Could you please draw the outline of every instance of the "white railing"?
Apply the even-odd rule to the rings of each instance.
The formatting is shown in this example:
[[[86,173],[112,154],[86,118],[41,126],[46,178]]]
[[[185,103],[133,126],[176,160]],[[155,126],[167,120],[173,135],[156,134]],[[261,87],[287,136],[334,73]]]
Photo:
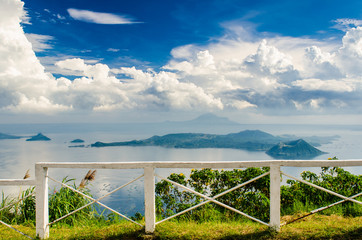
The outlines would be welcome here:
[[[155,176],[160,178],[196,194],[210,202],[215,203],[252,219],[268,226],[276,230],[280,230],[280,195],[281,173],[296,180],[301,181],[312,186],[335,195],[344,199],[340,202],[347,201],[352,201],[361,205],[362,202],[353,199],[361,194],[350,197],[347,197],[296,178],[281,172],[280,167],[284,166],[293,167],[335,167],[362,166],[362,160],[266,160],[264,161],[243,161],[221,162],[101,162],[69,162],[55,163],[50,162],[36,163],[36,233],[39,238],[44,239],[49,237],[49,228],[50,224],[48,214],[48,179],[52,179],[48,174],[48,168],[74,168],[97,169],[144,169],[144,174],[128,183],[126,185],[144,176],[145,216],[145,232],[149,233],[153,233],[157,224],[169,219],[169,218],[156,223],[155,200]],[[265,223],[238,210],[224,204],[215,199],[224,194],[220,194],[211,198],[186,187],[159,176],[155,174],[155,169],[160,168],[201,168],[226,169],[247,168],[250,167],[270,167],[270,172],[264,174],[252,180],[253,181],[265,175],[270,175],[270,223]],[[88,197],[94,203],[103,204],[98,201],[103,198],[95,199]],[[233,190],[250,182],[249,181],[231,189]],[[109,208],[107,208],[121,216],[123,215]],[[194,206],[193,209],[198,206]]]
[[[196,208],[208,202],[212,202],[222,206],[260,223],[267,225],[276,230],[280,230],[280,187],[282,174],[288,177],[305,183],[339,197],[343,199],[337,203],[312,211],[314,213],[332,206],[347,201],[351,201],[362,205],[362,202],[354,199],[362,194],[361,193],[348,197],[339,194],[294,177],[282,172],[279,168],[284,166],[291,167],[339,167],[362,166],[362,160],[266,160],[262,161],[243,161],[221,162],[101,162],[64,162],[60,163],[50,162],[35,163],[35,172],[36,180],[0,180],[0,185],[36,185],[36,234],[39,238],[44,239],[49,237],[49,226],[53,223],[58,221],[81,209],[76,210],[69,214],[49,223],[48,196],[48,179],[57,182],[77,192],[91,201],[86,206],[96,203],[133,222],[140,225],[122,214],[99,202],[105,197],[119,190],[125,186],[134,182],[143,177],[144,181],[145,211],[145,231],[148,233],[153,233],[157,224]],[[205,195],[155,174],[155,169],[160,168],[172,168],[193,169],[202,168],[225,169],[247,168],[249,167],[270,167],[270,171],[215,196],[211,197]],[[55,179],[48,175],[48,168],[73,168],[96,169],[144,169],[144,173],[140,176],[121,186],[104,196],[97,199],[92,198]],[[270,222],[266,223],[218,201],[216,199],[221,196],[236,189],[246,185],[269,174],[270,176]],[[177,186],[206,199],[197,205],[174,215],[166,219],[156,222],[155,203],[155,177],[168,181]]]

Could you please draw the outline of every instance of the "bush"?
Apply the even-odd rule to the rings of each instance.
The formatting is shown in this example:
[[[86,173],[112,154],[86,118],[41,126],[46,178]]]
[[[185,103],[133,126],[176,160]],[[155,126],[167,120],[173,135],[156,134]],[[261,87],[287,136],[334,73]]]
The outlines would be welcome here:
[[[50,222],[51,222],[65,215],[70,213],[79,208],[89,203],[90,200],[75,192],[70,189],[65,187],[61,187],[58,191],[54,190],[52,194],[49,197],[49,218]],[[74,223],[81,221],[88,221],[95,218],[95,214],[96,212],[91,205],[90,205],[62,220],[60,222],[70,225],[74,225]],[[70,179],[64,178],[62,182],[69,185],[69,183],[73,182],[73,188],[77,189],[77,187],[74,183],[74,179]],[[79,190],[83,193],[90,196],[89,189],[85,187],[78,187],[78,191]]]
[[[258,176],[268,171],[268,168],[248,168],[244,170],[236,169],[230,171],[206,169],[196,170],[192,170],[188,180],[184,174],[171,174],[168,179],[191,188],[200,193],[213,197],[229,189]],[[269,218],[269,177],[264,177],[232,192],[226,194],[216,199],[217,200],[236,209],[258,218],[265,220]],[[165,180],[163,180],[156,184],[156,212],[160,217],[165,218],[204,201],[203,198],[184,190],[181,190]],[[195,220],[212,220],[216,217],[224,216],[228,219],[239,218],[239,214],[225,208],[214,203],[209,203],[201,207],[193,210],[184,216]],[[213,212],[212,214],[206,214],[206,210]]]
[[[10,224],[21,224],[26,223],[34,225],[35,221],[36,206],[34,192],[35,187],[31,187],[21,192],[18,198],[12,198],[8,196],[6,197],[2,193],[2,200],[0,204],[0,218],[1,220]],[[91,202],[90,200],[73,191],[63,186],[58,190],[54,189],[49,196],[49,220],[51,222]],[[88,221],[100,217],[92,205],[90,205],[62,220],[58,223],[73,225],[77,222],[84,221]],[[89,171],[78,187],[75,184],[74,179],[69,179],[66,177],[61,181],[67,185],[73,183],[72,187],[87,195],[91,196],[88,188],[87,187],[88,183],[94,179],[95,171]],[[24,197],[30,195],[30,196],[24,199]]]
[[[281,187],[281,205],[287,215],[296,210],[294,206],[299,205],[300,209],[316,208],[317,207],[326,206],[339,201],[343,199],[295,180],[287,180],[287,185]],[[362,175],[354,175],[340,167],[335,167],[331,168],[327,167],[322,167],[322,172],[318,175],[309,171],[304,171],[301,175],[302,179],[340,194],[347,197],[352,196],[361,192],[362,192]],[[339,209],[340,213],[345,216],[362,216],[362,206],[352,202],[346,201],[334,209]]]
[[[171,174],[168,179],[193,189],[200,193],[213,197],[229,189],[269,171],[269,168],[248,168],[244,170],[236,169],[230,171],[206,169],[196,170],[192,169],[189,179],[183,174]],[[249,184],[215,199],[223,203],[259,219],[265,221],[269,221],[269,214],[270,182],[269,177],[264,177]],[[287,180],[287,184],[281,186],[281,207],[282,215],[293,214],[308,211],[340,201],[340,198],[295,180]],[[348,197],[362,192],[362,175],[354,175],[343,169],[338,167],[329,168],[323,166],[319,175],[309,171],[304,171],[301,175],[302,179],[317,185],[328,189]],[[178,187],[164,180],[156,183],[156,212],[160,218],[166,218],[193,206],[205,201],[203,198]],[[200,207],[192,210],[186,214],[177,217],[200,221],[216,220],[214,219],[224,220],[240,218],[240,215],[214,203],[208,203]],[[337,213],[346,216],[362,216],[362,205],[347,201],[328,210],[327,213]]]

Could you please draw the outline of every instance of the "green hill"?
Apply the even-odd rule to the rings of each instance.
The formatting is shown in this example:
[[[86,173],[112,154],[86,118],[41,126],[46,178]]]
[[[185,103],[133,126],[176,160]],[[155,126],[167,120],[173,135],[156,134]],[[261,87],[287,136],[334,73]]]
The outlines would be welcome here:
[[[325,154],[325,152],[323,152],[301,139],[297,140],[288,142],[281,142],[278,144],[274,146],[266,152],[266,153],[274,158],[283,159],[310,159],[320,155]]]
[[[237,133],[224,135],[193,133],[185,133],[169,134],[162,136],[156,136],[143,140],[137,140],[122,142],[115,142],[109,143],[97,142],[91,145],[91,147],[123,146],[158,146],[174,148],[226,148],[243,149],[253,151],[266,151],[280,141],[281,139],[270,134],[257,130],[247,130]]]

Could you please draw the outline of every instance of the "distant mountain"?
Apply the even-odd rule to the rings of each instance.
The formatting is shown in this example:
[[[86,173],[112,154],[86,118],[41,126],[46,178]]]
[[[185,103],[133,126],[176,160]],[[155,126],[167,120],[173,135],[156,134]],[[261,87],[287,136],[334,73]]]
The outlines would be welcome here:
[[[50,141],[51,139],[45,136],[41,133],[40,133],[36,135],[31,137],[32,138],[30,138],[25,141]]]
[[[23,137],[18,136],[10,135],[2,133],[0,133],[0,140],[5,139],[19,139]]]
[[[301,139],[297,140],[288,142],[281,142],[278,144],[269,149],[266,153],[274,158],[281,159],[310,159],[320,155],[325,154],[325,152],[323,152]]]
[[[221,117],[211,113],[207,113],[202,115],[192,120],[186,121],[184,121],[184,123],[193,124],[205,124],[222,125],[239,125],[241,124],[233,121],[232,121],[225,117]]]

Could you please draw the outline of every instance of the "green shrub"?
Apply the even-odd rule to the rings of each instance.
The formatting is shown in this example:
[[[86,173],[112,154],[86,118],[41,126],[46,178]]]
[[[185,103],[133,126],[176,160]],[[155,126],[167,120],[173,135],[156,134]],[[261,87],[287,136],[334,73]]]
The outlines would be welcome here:
[[[213,197],[229,189],[258,176],[268,171],[268,168],[248,168],[244,170],[236,169],[230,171],[206,169],[196,170],[192,170],[188,180],[184,174],[171,174],[168,179],[191,188],[200,193]],[[264,177],[234,191],[226,194],[216,199],[217,200],[236,209],[244,212],[252,216],[265,220],[269,218],[269,186],[270,182],[268,177]],[[156,211],[160,218],[165,218],[204,201],[203,198],[187,191],[174,186],[168,182],[163,180],[156,184]],[[239,218],[239,215],[214,203],[209,203],[191,211],[181,218],[187,217],[196,220],[213,220],[221,217],[227,219]],[[212,214],[205,212],[210,210]]]
[[[269,171],[269,168],[248,168],[243,170],[239,169],[235,169],[230,171],[206,169],[196,170],[192,169],[189,179],[183,174],[171,174],[168,179],[188,187],[200,193],[213,197],[229,189]],[[266,176],[238,189],[224,195],[216,199],[225,204],[264,221],[269,221],[270,178]],[[285,185],[281,185],[281,211],[282,215],[287,215],[314,210],[314,209],[332,204],[341,200],[340,198],[295,180],[287,180]],[[322,167],[319,175],[309,171],[304,171],[301,175],[302,179],[317,185],[328,189],[348,197],[362,192],[362,175],[354,175],[343,169],[338,167]],[[196,195],[174,185],[164,180],[156,183],[156,212],[159,218],[166,218],[204,201],[204,199]],[[185,218],[200,221],[205,221],[218,219],[221,220],[240,218],[238,214],[214,203],[207,203],[201,207],[194,209],[186,214],[178,217],[180,219]],[[325,211],[326,214],[338,214],[346,216],[362,216],[362,206],[352,202],[346,201]],[[362,197],[356,198],[361,201]]]
[[[18,198],[13,198],[9,196],[5,196],[2,192],[2,197],[0,205],[0,209],[2,209],[0,212],[0,220],[12,224],[19,224],[24,223],[33,224],[35,221],[35,200],[34,191],[35,187],[31,187],[23,191],[19,194]],[[29,196],[26,198],[24,197]]]
[[[343,199],[295,180],[287,180],[287,185],[281,187],[281,207],[285,214],[291,214],[291,211],[296,211],[295,206],[299,204],[299,209],[307,209],[325,206],[339,201]],[[340,194],[347,197],[352,196],[361,192],[362,192],[362,175],[354,175],[340,167],[322,167],[319,175],[309,171],[304,171],[301,175],[302,179]],[[335,211],[333,213],[339,213],[345,216],[362,216],[362,206],[347,200],[337,207],[333,207]],[[356,199],[362,199],[360,197]]]
[[[17,198],[7,196],[5,197],[3,192],[0,207],[0,220],[1,220],[10,224],[22,224],[26,223],[35,225],[35,220],[36,206],[34,193],[35,187],[31,187],[21,192]],[[49,195],[49,220],[51,222],[85,205],[89,203],[90,200],[73,191],[63,186],[61,188],[53,190]],[[59,221],[62,224],[74,225],[75,223],[80,221],[87,222],[96,218],[100,219],[101,215],[97,213],[92,204],[66,218]],[[95,171],[89,171],[78,187],[76,185],[73,179],[68,179],[66,176],[62,181],[63,183],[68,185],[73,183],[72,187],[87,195],[91,196],[88,188],[87,187],[88,183],[94,179]],[[29,197],[25,198],[24,197],[29,195]]]
[[[89,203],[90,201],[78,193],[75,192],[70,189],[62,186],[59,190],[54,190],[52,194],[50,194],[49,199],[49,218],[50,222],[51,222]],[[81,221],[88,221],[95,218],[95,214],[96,212],[92,206],[90,205],[62,220],[60,222],[70,225],[74,225],[74,223]],[[69,183],[73,182],[72,188],[78,189],[73,179],[63,178],[62,182],[69,185]],[[87,195],[91,196],[88,188],[84,187],[82,188],[78,188],[81,192]]]

